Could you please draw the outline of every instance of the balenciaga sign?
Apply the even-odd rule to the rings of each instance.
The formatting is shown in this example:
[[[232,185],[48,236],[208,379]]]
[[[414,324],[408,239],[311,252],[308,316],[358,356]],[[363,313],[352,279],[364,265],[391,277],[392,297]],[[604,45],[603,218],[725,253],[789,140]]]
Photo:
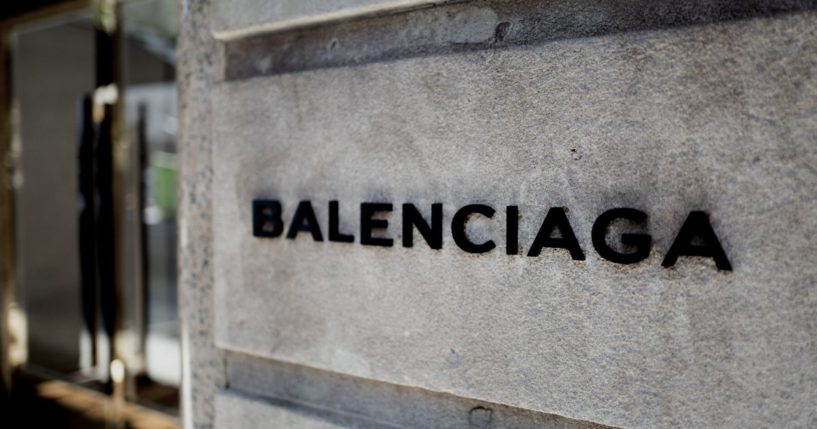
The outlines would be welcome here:
[[[769,12],[801,1],[560,2],[493,1],[440,3],[408,13],[370,16],[285,31],[252,31],[212,44],[212,19],[195,22],[204,32],[185,32],[201,55],[189,58],[185,71],[213,68],[213,76],[184,72],[184,150],[179,160],[185,193],[180,198],[181,288],[192,372],[192,408],[202,425],[220,428],[337,426],[579,428],[817,427],[817,225],[817,5],[801,12],[734,20],[736,7]],[[643,19],[647,13],[673,22],[686,15],[688,24],[669,27]],[[546,38],[533,43],[497,42],[536,32]],[[241,10],[229,2],[212,2],[245,18],[259,9]],[[470,48],[461,41],[485,33],[489,39]],[[728,22],[703,22],[708,13],[731,17]],[[215,45],[224,49],[218,62],[206,57]],[[198,401],[217,391],[216,403]],[[368,4],[376,0],[319,3]]]
[[[618,239],[626,252],[608,245],[608,235],[614,221],[625,221],[642,228],[649,216],[639,209],[622,207],[607,210],[596,218],[591,231],[592,244],[599,256],[614,263],[631,264],[645,260],[651,254],[652,238],[649,234],[632,232],[621,234]],[[282,203],[277,200],[256,199],[252,203],[253,236],[275,238],[285,234],[287,239],[296,239],[300,232],[309,233],[314,241],[324,242],[324,235],[310,200],[300,201],[287,225],[284,221]],[[731,264],[705,212],[692,210],[679,229],[662,262],[663,267],[673,267],[680,256],[712,258],[718,270],[732,271]],[[585,253],[567,217],[567,207],[551,207],[547,212],[526,254],[529,258],[539,256],[544,248],[564,249],[573,260],[585,260]],[[401,206],[402,247],[413,247],[415,228],[431,249],[443,249],[443,203],[431,204],[430,221],[423,216],[414,203],[406,203]],[[390,222],[386,218],[394,209],[394,204],[387,202],[362,202],[360,206],[359,243],[363,245],[389,247],[394,246],[394,239],[385,234]],[[494,239],[474,241],[469,237],[466,227],[470,219],[478,215],[491,219],[497,211],[492,207],[484,204],[469,204],[458,209],[450,222],[450,231],[454,242],[463,251],[476,254],[490,252],[498,246]],[[520,255],[519,230],[520,206],[505,206],[505,252],[509,255]],[[328,201],[328,242],[355,243],[355,235],[349,231],[341,231],[340,205],[339,201]]]

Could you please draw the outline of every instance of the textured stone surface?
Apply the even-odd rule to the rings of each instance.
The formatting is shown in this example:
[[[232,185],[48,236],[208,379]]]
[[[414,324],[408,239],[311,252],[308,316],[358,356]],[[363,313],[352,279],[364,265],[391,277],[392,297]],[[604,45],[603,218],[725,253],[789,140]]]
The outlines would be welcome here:
[[[246,397],[267,398],[266,406],[293,408],[300,414],[336,422],[353,427],[413,427],[432,428],[451,427],[455,428],[530,429],[603,429],[603,426],[542,413],[420,389],[363,379],[351,376],[295,365],[272,361],[238,353],[227,353],[229,391]],[[257,414],[265,412],[258,409]]]
[[[274,428],[326,429],[350,427],[326,419],[322,419],[300,413],[290,408],[278,407],[267,404],[260,400],[238,396],[230,393],[223,392],[217,395],[215,403],[216,413],[215,427],[228,429]]]
[[[607,424],[634,427],[711,427],[814,426],[817,422],[817,306],[815,254],[817,162],[817,15],[806,13],[660,31],[627,33],[452,55],[432,56],[220,83],[213,93],[213,204],[189,206],[213,211],[216,337],[219,346],[277,360]],[[455,208],[468,203],[519,204],[522,212],[520,242],[526,250],[548,206],[564,206],[588,258],[574,263],[564,251],[544,251],[540,257],[506,256],[501,248],[484,255],[468,255],[455,247],[447,230],[443,250],[363,247],[358,244],[314,243],[305,233],[296,240],[259,240],[251,237],[250,200],[261,197],[282,199],[288,217],[299,199],[312,199],[325,234],[327,199],[340,199],[344,229],[357,232],[357,204],[362,201],[444,203],[447,222]],[[589,230],[596,215],[618,205],[646,210],[655,247],[648,261],[625,267],[602,260],[591,248]],[[689,210],[707,210],[735,269],[730,273],[716,271],[711,261],[684,257],[674,269],[660,268],[660,261]],[[505,218],[501,210],[494,221],[476,225],[474,234],[500,235]]]
[[[224,362],[221,351],[213,344],[213,327],[212,212],[212,168],[211,147],[213,142],[209,127],[205,125],[211,123],[210,91],[222,68],[221,50],[209,32],[212,7],[210,0],[183,1],[180,31],[178,69],[179,95],[179,223],[179,301],[182,332],[183,381],[182,391],[182,414],[185,428],[209,428],[213,426],[215,392],[225,384]]]
[[[275,1],[263,0],[227,0],[214,3],[215,9],[212,18],[212,31],[221,37],[233,38],[260,31],[279,30],[334,21],[364,15],[390,13],[444,2],[448,0],[335,0],[331,1],[319,0],[279,0]]]
[[[285,73],[321,68],[356,65],[379,61],[392,61],[407,58],[485,50],[489,51],[520,45],[540,44],[551,41],[657,29],[669,30],[678,27],[798,12],[817,8],[816,0],[756,0],[744,1],[722,0],[628,0],[624,1],[562,0],[544,2],[535,0],[479,0],[459,2],[452,2],[402,13],[346,20],[284,31],[269,32],[230,40],[225,43],[226,59],[225,77],[229,80],[243,79],[255,76]]]

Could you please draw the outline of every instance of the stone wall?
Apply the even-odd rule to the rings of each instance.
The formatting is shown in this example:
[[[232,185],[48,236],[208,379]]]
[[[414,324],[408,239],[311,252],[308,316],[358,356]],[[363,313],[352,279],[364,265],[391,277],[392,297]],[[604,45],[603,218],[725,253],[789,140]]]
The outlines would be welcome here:
[[[817,422],[817,291],[815,189],[817,182],[817,3],[806,1],[491,1],[435,2],[428,1],[260,2],[245,0],[230,3],[184,2],[180,56],[182,172],[180,255],[185,364],[184,415],[187,427],[727,427],[814,426]],[[644,218],[603,222],[600,215],[613,208],[630,208]],[[428,225],[410,228],[412,207]],[[483,210],[470,216],[462,208],[476,204]]]

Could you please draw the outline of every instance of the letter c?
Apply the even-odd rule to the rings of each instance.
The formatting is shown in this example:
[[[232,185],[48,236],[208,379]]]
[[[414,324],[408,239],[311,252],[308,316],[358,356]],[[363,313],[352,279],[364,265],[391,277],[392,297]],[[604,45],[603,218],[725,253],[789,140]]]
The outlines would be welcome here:
[[[472,214],[479,214],[491,218],[496,211],[489,206],[480,204],[471,204],[463,207],[458,210],[454,216],[451,224],[452,236],[456,244],[463,250],[470,253],[485,253],[497,247],[492,239],[480,244],[473,243],[468,237],[466,233],[466,224]]]

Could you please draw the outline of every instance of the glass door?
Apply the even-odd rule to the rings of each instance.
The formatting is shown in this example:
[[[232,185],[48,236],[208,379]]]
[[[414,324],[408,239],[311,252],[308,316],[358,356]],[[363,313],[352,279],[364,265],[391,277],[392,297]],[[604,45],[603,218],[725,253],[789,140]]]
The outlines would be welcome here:
[[[57,379],[177,416],[181,366],[176,281],[176,112],[175,57],[177,3],[171,0],[135,0],[118,2],[102,1],[91,7],[15,26],[10,36],[12,142],[14,198],[15,283],[11,321],[12,343],[7,355],[25,379]]]

